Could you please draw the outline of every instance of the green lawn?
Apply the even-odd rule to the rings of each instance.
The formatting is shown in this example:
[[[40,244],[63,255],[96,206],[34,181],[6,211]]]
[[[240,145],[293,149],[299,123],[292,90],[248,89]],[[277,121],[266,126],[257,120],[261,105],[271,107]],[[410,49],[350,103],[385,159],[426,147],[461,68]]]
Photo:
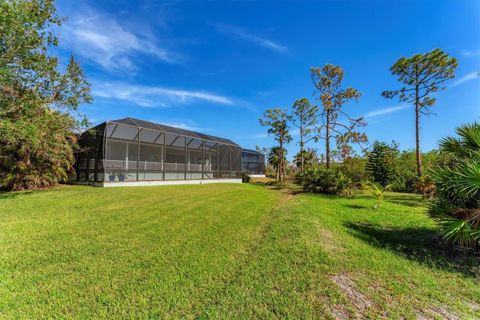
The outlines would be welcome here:
[[[313,318],[330,318],[347,319],[352,317],[426,319],[442,318],[457,319],[480,319],[480,259],[442,249],[434,224],[426,215],[425,203],[413,195],[389,194],[381,208],[373,210],[374,201],[363,194],[350,199],[307,194],[293,195],[255,185],[219,185],[118,188],[101,188],[69,186],[47,191],[0,194],[0,318],[200,318]]]

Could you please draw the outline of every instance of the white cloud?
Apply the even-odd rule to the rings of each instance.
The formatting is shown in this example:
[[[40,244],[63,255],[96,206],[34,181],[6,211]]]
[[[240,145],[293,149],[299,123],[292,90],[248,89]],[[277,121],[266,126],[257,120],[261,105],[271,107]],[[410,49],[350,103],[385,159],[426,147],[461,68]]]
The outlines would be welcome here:
[[[462,50],[461,54],[467,57],[471,57],[480,56],[480,49],[478,50]]]
[[[410,106],[405,104],[401,104],[401,105],[374,110],[364,115],[365,118],[368,118],[375,117],[396,112],[409,108]]]
[[[198,91],[174,89],[157,86],[148,86],[123,83],[94,82],[92,92],[93,96],[101,98],[119,100],[129,102],[144,107],[164,107],[181,103],[189,103],[199,101],[225,105],[233,105],[234,101],[232,98],[215,94],[205,91]]]
[[[472,72],[458,79],[452,83],[451,87],[455,87],[469,81],[476,79],[480,77],[480,72],[476,71],[477,72]]]
[[[216,30],[222,33],[232,35],[256,44],[262,47],[279,52],[285,53],[288,52],[288,47],[284,46],[279,43],[253,34],[238,26],[231,25],[225,24],[212,24],[216,29]]]
[[[164,125],[182,129],[186,130],[195,131],[207,131],[211,129],[199,127],[192,123],[191,124],[183,122],[172,122],[154,121],[152,122],[160,123]]]
[[[268,136],[268,134],[266,133],[256,133],[258,134],[254,134],[250,137],[253,139],[260,139],[267,138]]]
[[[96,63],[109,70],[122,71],[120,70],[131,71],[136,70],[135,57],[136,54],[146,54],[168,63],[176,63],[177,59],[166,49],[161,47],[156,43],[156,39],[147,38],[139,35],[125,28],[116,20],[114,16],[106,15],[100,15],[95,12],[90,11],[75,15],[63,28],[63,36],[70,47],[78,54]]]

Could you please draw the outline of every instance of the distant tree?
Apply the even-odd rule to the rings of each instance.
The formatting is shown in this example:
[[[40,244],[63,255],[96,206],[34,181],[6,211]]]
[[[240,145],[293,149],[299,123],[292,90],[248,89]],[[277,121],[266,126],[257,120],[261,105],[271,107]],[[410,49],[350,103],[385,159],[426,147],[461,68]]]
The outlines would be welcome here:
[[[396,166],[395,162],[398,154],[398,144],[394,143],[393,142],[391,146],[384,142],[374,141],[371,152],[368,152],[366,167],[366,171],[367,171],[371,180],[379,184],[384,187],[388,185],[392,182],[395,177],[395,172]]]
[[[307,148],[306,150],[300,151],[294,156],[294,162],[298,169],[303,163],[304,167],[304,168],[308,168],[313,167],[319,163],[319,157],[316,150],[315,149]]]
[[[66,173],[74,162],[73,153],[74,147],[72,131],[78,128],[79,123],[76,119],[78,105],[91,102],[90,87],[79,64],[71,57],[63,71],[59,66],[59,58],[53,55],[58,42],[55,31],[61,24],[63,19],[57,16],[53,0],[18,0],[0,2],[0,188],[12,190],[32,189],[51,185],[66,179]]]
[[[434,105],[437,99],[431,96],[436,91],[446,89],[445,85],[446,81],[455,77],[455,70],[458,64],[456,59],[448,56],[445,52],[440,49],[434,49],[433,51],[423,54],[416,54],[410,58],[400,57],[390,69],[390,70],[405,86],[397,90],[386,90],[381,94],[387,98],[392,98],[398,96],[400,101],[413,104],[415,108],[416,155],[416,159],[417,175],[421,177],[423,173],[420,146],[420,116],[432,114],[429,108]]]
[[[367,125],[363,118],[351,118],[342,108],[344,104],[353,99],[359,100],[360,94],[356,89],[350,88],[342,89],[342,83],[344,76],[344,70],[339,66],[335,66],[327,63],[323,68],[315,67],[311,69],[311,78],[318,92],[322,107],[320,115],[323,124],[318,128],[318,133],[317,140],[321,139],[325,140],[326,146],[325,154],[326,158],[326,167],[330,169],[331,155],[331,148],[330,141],[332,137],[335,137],[337,144],[337,149],[342,150],[351,143],[361,143],[367,141],[367,136],[363,133],[357,131],[358,127]],[[340,118],[345,118],[347,122],[341,123]],[[321,135],[324,128],[325,130],[325,135]]]
[[[304,149],[305,143],[307,143],[315,138],[314,132],[314,128],[317,123],[317,118],[318,106],[311,104],[309,100],[305,98],[300,99],[296,100],[292,107],[292,113],[289,118],[291,123],[298,128],[299,132],[299,140],[300,152],[296,155],[300,155],[300,162],[298,168],[300,168],[300,172],[304,173],[305,163],[304,155],[305,155]]]
[[[287,150],[278,146],[277,146],[270,148],[270,152],[268,156],[268,164],[274,168],[276,173],[276,180],[278,181],[282,181],[282,176],[280,175],[284,174],[284,170],[280,170],[281,165],[282,166],[286,167],[287,163],[286,154],[287,154]]]
[[[285,145],[291,142],[292,138],[289,132],[288,123],[287,124],[288,116],[286,109],[276,108],[274,109],[269,109],[264,112],[263,117],[259,121],[262,126],[268,127],[268,134],[274,136],[274,138],[279,144],[278,148],[278,152],[279,162],[277,168],[277,181],[283,181],[286,166],[285,155],[286,152]]]
[[[255,148],[256,151],[264,155],[265,165],[266,167],[268,164],[268,156],[270,153],[271,148],[263,147],[261,147],[257,145]]]

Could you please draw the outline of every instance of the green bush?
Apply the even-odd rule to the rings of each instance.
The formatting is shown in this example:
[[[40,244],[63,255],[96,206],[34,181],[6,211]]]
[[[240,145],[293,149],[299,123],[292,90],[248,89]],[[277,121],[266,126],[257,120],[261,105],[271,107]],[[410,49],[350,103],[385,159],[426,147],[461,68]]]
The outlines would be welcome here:
[[[247,183],[251,182],[251,178],[250,175],[246,174],[247,173],[242,173],[242,183]]]
[[[430,209],[430,214],[441,221],[445,237],[453,242],[465,247],[480,248],[480,124],[474,123],[457,128],[458,138],[448,137],[441,140],[440,145],[440,151],[448,156],[449,161],[437,166],[430,172],[436,187],[435,196]]]
[[[366,159],[359,157],[348,157],[343,163],[340,168],[341,172],[344,174],[347,179],[351,181],[354,185],[359,186],[366,182],[368,179],[368,174],[366,171]]]
[[[310,192],[334,195],[342,194],[342,192],[350,186],[350,182],[347,178],[341,171],[338,167],[328,169],[321,167],[317,167],[315,168],[310,168],[306,169],[304,173],[298,175],[298,180],[301,185],[306,192]]]

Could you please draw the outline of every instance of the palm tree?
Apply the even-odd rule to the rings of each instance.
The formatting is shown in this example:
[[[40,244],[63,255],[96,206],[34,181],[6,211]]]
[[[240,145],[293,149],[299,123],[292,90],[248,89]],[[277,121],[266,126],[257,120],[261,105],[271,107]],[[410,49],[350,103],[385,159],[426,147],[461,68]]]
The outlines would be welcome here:
[[[480,123],[475,123],[464,125],[456,129],[457,137],[448,137],[441,140],[439,144],[441,153],[449,158],[447,163],[432,170],[432,175],[436,188],[436,196],[430,211],[431,215],[441,220],[444,227],[443,231],[446,238],[463,246],[476,248],[480,247]]]
[[[281,175],[285,172],[285,168],[287,163],[286,157],[285,156],[287,152],[285,149],[278,146],[277,146],[270,148],[270,153],[268,157],[268,163],[275,169],[276,173],[276,179],[277,181],[281,181],[283,177]],[[280,168],[280,166],[284,166],[284,168]]]

